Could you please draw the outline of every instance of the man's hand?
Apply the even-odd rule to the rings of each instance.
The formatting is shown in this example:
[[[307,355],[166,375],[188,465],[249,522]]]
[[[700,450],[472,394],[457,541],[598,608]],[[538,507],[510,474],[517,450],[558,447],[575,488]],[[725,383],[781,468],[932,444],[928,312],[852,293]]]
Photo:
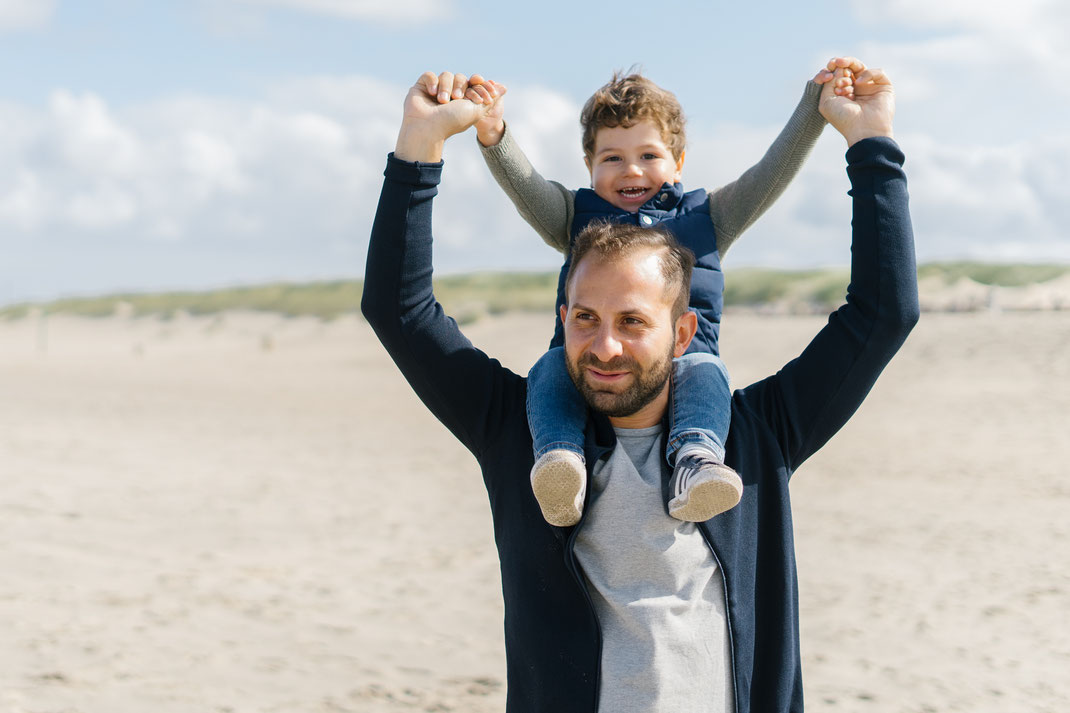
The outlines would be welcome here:
[[[443,146],[446,139],[469,128],[486,115],[506,90],[505,86],[480,79],[480,83],[475,85],[464,75],[447,72],[437,75],[427,71],[417,81],[406,96],[402,123],[394,153],[397,158],[410,161],[435,162],[441,160]]]
[[[822,116],[845,137],[849,146],[865,138],[880,136],[893,137],[894,92],[891,82],[881,69],[868,68],[860,61],[854,58],[834,58],[815,78],[816,82],[823,84],[819,107]]]
[[[503,118],[504,112],[504,99],[505,87],[478,74],[474,74],[467,78],[468,89],[476,91],[480,100],[476,103],[490,102],[491,106],[475,124],[477,138],[483,146],[494,146],[500,141],[505,129]],[[424,85],[428,95],[439,103],[444,104],[461,97],[464,93],[459,82],[464,80],[463,75],[454,75],[452,92],[445,88],[440,88],[441,76],[438,82],[417,82]],[[496,98],[492,95],[496,93]]]

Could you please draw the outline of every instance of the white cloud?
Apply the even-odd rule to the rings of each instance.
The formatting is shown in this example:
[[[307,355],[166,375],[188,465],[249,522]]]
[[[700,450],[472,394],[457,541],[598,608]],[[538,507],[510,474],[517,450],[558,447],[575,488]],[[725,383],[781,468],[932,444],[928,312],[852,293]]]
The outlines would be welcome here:
[[[911,187],[914,215],[921,249],[936,257],[966,257],[985,260],[1005,259],[1010,253],[1034,261],[1065,259],[1070,252],[1070,140],[1016,140],[1000,145],[949,145],[931,138],[918,136],[904,139],[919,158],[911,164]]]
[[[995,101],[1019,102],[1033,93],[1070,95],[1065,83],[1052,79],[1054,69],[1064,65],[1065,48],[1070,42],[1070,5],[1059,0],[1022,0],[1012,3],[993,0],[970,1],[966,0],[893,0],[877,3],[854,0],[851,6],[858,20],[875,28],[903,27],[924,33],[924,38],[895,41],[871,42],[863,45],[867,58],[886,67],[905,68],[913,78],[923,77],[942,94],[959,95],[967,91],[976,93],[975,100],[983,100],[985,92]]]
[[[1021,0],[1011,3],[1000,0],[943,0],[939,3],[928,0],[886,0],[880,3],[854,0],[851,5],[857,17],[870,24],[893,23],[910,28],[961,31],[977,31],[985,34],[1024,37],[1050,36],[1065,31],[1070,12],[1061,0]]]
[[[48,23],[53,15],[55,8],[55,0],[0,0],[0,30],[15,30],[40,27]]]
[[[1070,5],[1054,0],[1025,0],[1020,3],[911,0],[872,3],[859,0],[850,4],[857,18],[889,39],[863,42],[857,47],[860,58],[888,70],[897,88],[897,137],[906,151],[919,256],[923,259],[969,258],[993,260],[1066,260],[1070,254],[1070,149],[1065,120],[1070,86],[1055,80],[1070,36]],[[807,201],[811,208],[823,199],[811,196]]]
[[[361,274],[387,152],[392,149],[406,87],[358,76],[290,78],[251,101],[191,95],[167,97],[136,106],[114,106],[98,95],[56,91],[43,108],[0,103],[0,250],[61,254],[87,269],[65,275],[66,283],[36,288],[53,293]],[[1070,251],[1070,140],[1063,132],[999,136],[992,140],[970,140],[953,124],[917,122],[898,136],[906,150],[919,255],[924,259],[959,257],[1067,260]],[[442,273],[489,268],[554,269],[561,258],[540,241],[493,182],[471,134],[453,139],[446,147],[447,169],[435,208],[436,266]],[[801,174],[771,211],[751,229],[729,256],[729,265],[766,264],[795,267],[848,261],[850,205],[841,138],[829,127]],[[539,171],[571,188],[588,184],[580,148],[577,100],[541,86],[513,87],[506,107],[511,129]],[[781,126],[708,125],[692,122],[684,186],[713,188],[735,178],[762,155]],[[156,245],[175,258],[148,263],[129,256],[150,254]],[[0,263],[0,284],[23,284],[23,277]],[[926,110],[901,94],[901,111],[913,115]],[[10,264],[33,264],[30,252]]]
[[[254,102],[189,95],[168,97],[135,106],[114,106],[96,94],[56,90],[43,108],[5,104],[0,111],[0,250],[19,253],[22,265],[49,251],[86,266],[68,285],[40,285],[45,291],[92,291],[144,286],[202,284],[352,275],[361,273],[387,152],[392,149],[406,88],[363,77],[317,77],[282,81]],[[494,184],[476,148],[474,134],[453,140],[447,149],[448,179],[435,214],[443,271],[504,265],[545,269],[558,260],[529,230]],[[571,125],[556,121],[532,122],[535,154],[552,158],[567,143],[578,142]],[[540,93],[539,101],[563,116],[579,111],[559,96]],[[129,255],[162,251],[182,258],[155,265],[138,263]],[[0,265],[0,283],[24,283],[7,263]]]
[[[137,206],[133,196],[125,190],[113,184],[103,183],[93,187],[87,191],[75,193],[69,200],[68,207],[71,222],[81,228],[93,231],[114,228],[130,222],[137,215]]]
[[[452,3],[447,0],[395,0],[387,2],[380,0],[240,0],[247,4],[282,7],[313,13],[355,20],[377,21],[391,23],[401,22],[416,23],[423,23],[449,16],[452,11]]]
[[[209,194],[215,191],[239,193],[248,182],[240,168],[240,163],[236,152],[230,144],[221,138],[201,131],[190,131],[181,137],[182,150],[180,155],[181,165],[191,177],[199,180],[202,194]]]
[[[999,142],[965,142],[924,133],[898,133],[897,138],[907,155],[906,167],[918,256],[922,260],[955,259],[1048,261],[1070,259],[1070,136],[1026,138],[1008,137]],[[847,144],[829,126],[799,175],[776,204],[740,240],[729,254],[726,265],[762,264],[789,268],[846,263],[849,257],[850,198],[846,195],[849,185],[843,156]],[[735,178],[763,154],[779,127],[758,128],[740,125],[702,126],[692,126],[685,185],[715,187]]]
[[[98,175],[102,172],[113,174],[122,174],[134,171],[141,152],[137,138],[127,129],[119,125],[112,116],[103,99],[91,93],[78,96],[64,90],[53,92],[50,98],[50,117],[55,145],[69,165],[88,175]]]
[[[2,187],[0,194],[0,223],[5,223],[19,231],[32,233],[41,224],[48,208],[46,195],[37,176],[24,168],[19,170],[10,184]]]

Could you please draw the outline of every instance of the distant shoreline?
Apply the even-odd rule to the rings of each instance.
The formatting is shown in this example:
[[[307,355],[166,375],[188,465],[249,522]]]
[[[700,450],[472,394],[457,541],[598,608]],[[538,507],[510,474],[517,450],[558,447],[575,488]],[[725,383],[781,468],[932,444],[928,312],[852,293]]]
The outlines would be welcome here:
[[[121,316],[170,318],[178,313],[209,315],[238,310],[265,312],[330,320],[348,314],[358,314],[363,279],[298,283],[280,283],[199,291],[175,291],[143,294],[123,293],[16,304],[0,308],[0,319],[12,320],[33,316],[60,314],[87,317]],[[995,264],[966,262],[930,263],[918,267],[922,311],[946,312],[1070,310],[1070,265]],[[828,312],[843,302],[849,277],[847,267],[793,271],[758,268],[727,269],[726,275],[725,308],[732,311],[784,314],[816,314]],[[435,281],[436,296],[460,323],[469,323],[487,315],[552,310],[556,292],[557,272],[483,272],[442,277]]]

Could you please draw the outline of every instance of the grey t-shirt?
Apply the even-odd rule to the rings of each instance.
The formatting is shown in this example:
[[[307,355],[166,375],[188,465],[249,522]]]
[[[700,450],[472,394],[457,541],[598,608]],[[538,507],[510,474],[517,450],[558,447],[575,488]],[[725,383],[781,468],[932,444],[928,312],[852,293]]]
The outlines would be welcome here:
[[[599,711],[603,713],[649,713],[653,712],[726,713],[734,708],[723,577],[701,533],[694,524],[679,521],[668,516],[662,495],[662,465],[661,426],[643,429],[616,429],[618,444],[608,459],[595,465],[587,514],[576,540],[575,553],[587,579],[603,633]]]

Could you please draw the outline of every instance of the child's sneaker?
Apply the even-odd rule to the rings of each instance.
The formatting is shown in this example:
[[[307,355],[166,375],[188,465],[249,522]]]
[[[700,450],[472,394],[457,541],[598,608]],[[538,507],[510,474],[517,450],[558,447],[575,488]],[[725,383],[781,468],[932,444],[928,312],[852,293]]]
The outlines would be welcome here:
[[[586,487],[586,472],[583,458],[574,452],[564,449],[555,449],[547,452],[536,461],[530,475],[532,488],[545,520],[552,525],[564,527],[577,524],[582,514]]]
[[[668,506],[670,515],[679,520],[691,522],[702,522],[730,509],[739,503],[743,488],[742,481],[735,471],[718,460],[711,451],[704,448],[692,448],[678,455],[669,488],[671,497]]]

